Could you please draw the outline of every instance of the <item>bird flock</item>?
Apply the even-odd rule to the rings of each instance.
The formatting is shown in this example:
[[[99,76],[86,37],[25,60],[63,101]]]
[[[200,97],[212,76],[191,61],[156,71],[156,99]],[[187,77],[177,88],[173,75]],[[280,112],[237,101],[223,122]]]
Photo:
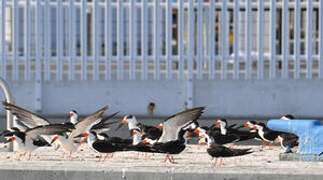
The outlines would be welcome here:
[[[198,120],[205,110],[205,107],[198,107],[186,110],[170,116],[156,127],[139,123],[134,115],[125,115],[121,122],[113,119],[119,113],[117,112],[107,116],[103,116],[104,112],[108,109],[108,105],[85,117],[79,120],[78,113],[74,110],[70,111],[69,116],[69,120],[63,123],[52,123],[44,117],[13,104],[7,102],[3,102],[4,108],[12,113],[15,122],[15,126],[3,131],[0,135],[6,139],[4,143],[16,143],[19,154],[18,160],[26,159],[30,160],[35,149],[52,145],[54,149],[63,148],[62,158],[67,158],[71,159],[73,153],[77,151],[81,144],[86,143],[94,151],[100,154],[99,161],[103,161],[107,158],[113,158],[114,152],[127,151],[135,151],[139,153],[150,153],[165,154],[164,162],[176,163],[174,156],[176,154],[182,153],[186,146],[188,138],[198,138],[198,146],[206,145],[206,153],[213,159],[212,166],[221,166],[223,162],[222,158],[240,156],[252,153],[251,148],[234,148],[234,143],[253,139],[261,141],[263,150],[268,142],[271,150],[275,140],[280,143],[286,154],[294,151],[298,145],[298,136],[289,133],[270,130],[264,123],[252,121],[249,121],[241,125],[234,124],[229,125],[226,119],[220,119],[210,126],[199,126]],[[119,137],[109,136],[106,132],[117,125],[114,131],[118,131],[122,126],[127,125],[131,136],[130,140]],[[295,118],[290,114],[282,116],[281,120],[291,119]],[[220,158],[219,164],[216,162]]]

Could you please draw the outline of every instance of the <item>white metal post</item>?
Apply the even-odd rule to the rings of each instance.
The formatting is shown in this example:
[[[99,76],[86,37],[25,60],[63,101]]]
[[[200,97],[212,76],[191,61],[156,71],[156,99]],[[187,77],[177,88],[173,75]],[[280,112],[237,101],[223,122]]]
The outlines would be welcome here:
[[[282,35],[282,57],[283,55],[282,62],[282,77],[283,79],[287,79],[288,77],[288,60],[287,58],[289,53],[288,50],[289,38],[288,15],[288,0],[283,0],[283,14]]]
[[[172,1],[174,0],[166,0],[166,79],[171,79],[172,77],[172,58],[171,60],[172,54]]]
[[[312,15],[312,2],[313,1],[309,0],[307,2],[307,11],[306,16],[307,14],[306,23],[306,58],[307,64],[306,78],[311,79],[312,77],[312,40],[312,20],[313,22]]]
[[[246,35],[245,33],[246,39],[245,49],[246,51],[246,62],[246,71],[245,78],[247,79],[251,79],[252,73],[252,61],[251,57],[252,37],[252,16],[251,5],[251,0],[246,0],[246,31],[245,29]]]
[[[187,85],[187,108],[192,108],[193,106],[193,65],[194,47],[194,7],[193,0],[189,0],[189,4],[188,11],[189,15],[188,20],[188,35],[189,33],[188,42],[188,64]]]
[[[184,79],[184,42],[184,1],[182,0],[178,0],[178,30],[177,34],[178,38],[178,67],[179,69],[178,79]]]
[[[131,80],[135,79],[136,67],[136,59],[135,54],[137,54],[136,51],[135,47],[136,37],[135,33],[136,27],[135,19],[136,15],[135,1],[130,1],[129,14],[129,45],[130,65],[129,70],[130,68],[129,75]]]
[[[75,57],[75,33],[74,35],[75,29],[74,23],[75,19],[74,20],[75,15],[74,0],[69,0],[69,44],[68,42],[69,46],[69,80],[74,80],[74,61],[76,60]]]
[[[234,79],[239,79],[239,70],[240,66],[239,61],[240,61],[239,54],[239,16],[240,12],[239,1],[237,0],[235,0],[234,7],[234,76],[233,74]]]
[[[6,0],[2,0],[1,5],[1,13],[2,11],[1,18],[1,77],[4,79],[6,79],[6,46]]]
[[[159,63],[160,65],[159,58],[160,50],[159,46],[160,40],[159,42],[160,37],[159,28],[160,23],[159,22],[159,0],[155,0],[154,3],[154,19],[153,23],[154,33],[154,41],[153,46],[154,52],[154,78],[155,80],[159,80],[160,76],[160,70]]]
[[[198,79],[202,79],[202,72],[203,52],[203,35],[202,37],[203,30],[202,32],[203,24],[203,13],[202,0],[198,0],[197,9],[197,56],[196,60],[197,66],[197,77]],[[225,3],[224,1],[223,3]]]
[[[41,4],[40,0],[36,0],[36,44],[36,66],[35,70],[36,75],[35,80],[35,109],[36,111],[40,111],[42,108],[42,103],[41,105],[42,97],[42,76],[41,78],[42,72],[42,60],[41,62],[42,51],[41,46],[42,48],[42,41],[41,36],[42,32],[41,16],[42,18]]]
[[[25,80],[30,80],[30,67],[31,69],[30,63],[31,59],[30,58],[30,45],[31,47],[30,40],[30,36],[31,38],[30,31],[31,18],[30,11],[30,0],[26,0],[25,8],[24,21],[24,28],[25,32],[24,39],[24,48],[25,66]],[[37,37],[37,34],[36,35]]]
[[[50,80],[50,69],[51,45],[50,41],[51,39],[51,32],[50,34],[51,28],[50,6],[49,4],[50,0],[45,0],[45,7],[44,11],[45,15],[44,23],[45,21],[44,32],[44,39],[45,47],[44,45],[45,53],[44,51],[45,55],[44,65],[45,71],[44,76],[44,80]]]
[[[118,0],[120,1],[117,1],[117,38],[117,80],[123,80],[123,66],[124,42],[124,38],[123,40],[124,33],[123,29],[124,25],[123,14],[123,0]]]
[[[294,68],[295,72],[294,73],[294,77],[295,79],[299,79],[300,77],[300,27],[301,14],[300,5],[300,0],[295,0],[295,8],[294,15],[295,13],[294,24]],[[321,17],[320,19],[322,19]]]
[[[87,6],[87,1],[83,0],[81,2],[81,49],[82,47],[81,53],[82,57],[80,58],[82,59],[81,66],[82,70],[81,75],[81,80],[87,80],[87,55],[88,57],[87,48],[87,10],[86,12]]]
[[[106,68],[105,77],[106,80],[111,80],[111,70],[112,52],[111,44],[112,42],[112,34],[111,29],[112,23],[111,18],[112,14],[111,12],[112,10],[110,0],[106,0],[105,7],[105,64]]]
[[[271,1],[270,10],[270,14],[271,18],[270,23],[271,31],[270,29],[271,35],[270,41],[271,45],[271,52],[270,69],[270,79],[275,79],[276,77],[276,1],[274,0]]]
[[[147,2],[146,0],[142,0],[141,18],[141,50],[142,62],[142,66],[141,71],[142,69],[141,75],[141,79],[146,81],[148,72],[147,57],[147,38],[148,34],[147,25],[148,24],[147,21],[148,17],[147,8]]]
[[[18,32],[19,26],[19,15],[18,4],[18,0],[13,0],[13,28],[12,26],[13,32],[13,42],[12,47],[13,51],[12,68],[12,79],[14,80],[18,80],[18,59],[19,41],[19,36]]]
[[[264,36],[263,26],[264,24],[264,20],[263,16],[264,12],[263,5],[263,1],[261,0],[258,3],[258,61],[257,65],[258,65],[257,71],[257,75],[258,79],[263,79],[263,62],[264,50],[263,46]]]
[[[98,23],[100,20],[100,16],[98,16],[98,1],[96,0],[94,0],[93,3],[92,21],[92,32],[93,41],[92,48],[92,52],[94,56],[93,71],[93,80],[99,80],[99,53],[98,48],[99,50],[98,41],[98,36],[99,32]]]
[[[62,76],[63,72],[62,73],[63,65],[62,66],[63,62],[62,56],[63,57],[62,53],[63,47],[63,30],[62,32],[63,26],[63,22],[62,18],[63,14],[62,7],[62,0],[57,0],[56,13],[57,11],[56,18],[57,18],[56,21],[56,36],[57,34],[56,40],[57,38],[56,45],[56,51],[57,55],[56,70],[56,79],[58,80],[62,80]]]

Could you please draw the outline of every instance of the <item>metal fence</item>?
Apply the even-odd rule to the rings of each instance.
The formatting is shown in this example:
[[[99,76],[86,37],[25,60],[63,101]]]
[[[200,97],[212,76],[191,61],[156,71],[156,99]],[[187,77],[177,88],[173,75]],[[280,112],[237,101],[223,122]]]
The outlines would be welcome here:
[[[319,79],[323,77],[322,55],[323,29],[323,15],[321,9],[323,1],[280,0],[234,0],[228,1],[204,0],[154,0],[126,1],[94,0],[90,1],[80,0],[1,0],[0,68],[2,77],[11,80],[33,80],[40,81],[63,80],[84,80],[165,79],[276,79]]]

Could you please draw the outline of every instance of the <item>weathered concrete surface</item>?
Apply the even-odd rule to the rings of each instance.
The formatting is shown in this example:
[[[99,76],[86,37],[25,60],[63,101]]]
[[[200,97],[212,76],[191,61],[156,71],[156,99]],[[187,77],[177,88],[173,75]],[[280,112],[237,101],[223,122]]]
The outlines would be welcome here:
[[[279,161],[279,154],[282,150],[278,146],[271,150],[266,149],[260,152],[258,146],[238,146],[235,148],[244,148],[249,147],[253,149],[254,153],[244,156],[224,159],[224,163],[222,167],[215,167],[211,166],[210,157],[202,146],[199,150],[196,145],[190,145],[184,152],[179,155],[175,156],[177,164],[162,163],[164,156],[159,154],[154,155],[150,154],[138,157],[136,152],[122,152],[116,153],[114,159],[108,159],[103,162],[97,162],[97,154],[90,150],[84,145],[78,152],[74,154],[71,160],[61,158],[61,150],[55,151],[49,148],[38,149],[31,161],[26,160],[18,161],[16,159],[17,153],[0,152],[0,179],[4,179],[9,180],[13,179],[22,180],[50,180],[54,179],[71,180],[79,180],[83,179],[98,180],[109,179],[116,180],[120,179],[135,180],[149,180],[154,179],[158,180],[167,179],[180,180],[203,179],[244,180],[257,179],[274,180],[272,179],[295,180],[302,179],[318,180],[323,178],[323,162],[287,162]]]

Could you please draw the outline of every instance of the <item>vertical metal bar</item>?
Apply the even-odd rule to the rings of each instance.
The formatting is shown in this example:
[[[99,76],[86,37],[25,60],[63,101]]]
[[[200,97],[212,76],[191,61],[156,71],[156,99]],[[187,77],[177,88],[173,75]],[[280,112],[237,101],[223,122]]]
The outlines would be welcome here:
[[[271,52],[270,69],[270,79],[275,79],[276,77],[276,1],[274,0],[271,1],[271,8],[270,6],[271,13],[270,11],[271,18],[270,22],[271,30],[270,29],[271,35]]]
[[[36,44],[36,55],[35,80],[35,109],[36,111],[40,111],[42,108],[42,103],[41,105],[42,97],[42,76],[41,78],[42,72],[42,63],[41,59],[42,53],[41,45],[42,41],[42,35],[41,37],[42,31],[41,27],[42,29],[41,19],[42,15],[40,0],[36,0]]]
[[[57,17],[56,23],[57,21],[56,28],[57,33],[56,31],[57,38],[56,36],[57,41],[56,43],[57,61],[57,66],[56,73],[57,71],[56,78],[58,80],[62,80],[63,62],[62,57],[63,37],[62,39],[63,35],[62,29],[63,23],[62,18],[63,14],[62,7],[62,0],[57,0],[57,4],[56,11],[57,9],[57,14],[56,19]]]
[[[171,60],[172,52],[172,1],[174,0],[166,0],[166,64],[167,62],[166,68],[167,72],[166,73],[166,79],[171,79],[172,77],[172,58]]]
[[[146,0],[142,0],[142,3],[141,22],[142,20],[141,24],[142,28],[141,26],[141,50],[142,62],[142,66],[141,79],[146,81],[148,72],[147,70],[148,68],[147,61],[147,25],[147,17],[148,19],[147,12],[147,2]]]
[[[307,68],[306,78],[311,79],[312,77],[312,8],[312,1],[310,0],[308,1],[307,2],[307,10],[306,27],[306,32],[307,30],[306,39],[306,50]]]
[[[289,53],[288,50],[289,38],[288,33],[289,35],[288,28],[288,0],[283,0],[283,22],[282,26],[283,30],[282,35],[283,33],[282,40],[282,60],[282,77],[283,79],[287,79],[288,77],[288,60],[287,58]]]
[[[94,68],[93,76],[93,80],[99,80],[99,63],[98,40],[98,36],[99,32],[98,23],[100,20],[100,16],[98,16],[98,2],[99,1],[95,0],[93,2],[93,7],[92,22],[93,28],[92,26],[93,31],[92,38],[93,36],[93,41],[92,48],[93,48],[92,52],[94,55],[94,65],[93,70]]]
[[[294,22],[294,59],[294,77],[295,79],[299,79],[300,77],[300,29],[301,29],[300,25],[301,15],[300,4],[300,0],[295,0],[295,6],[294,17],[295,15]],[[320,19],[322,19],[321,17]]]
[[[124,1],[120,0],[117,3],[117,19],[118,17],[117,24],[117,61],[118,66],[117,69],[117,80],[122,80],[123,78],[123,60],[124,42],[123,38],[124,34],[123,27],[124,27],[123,14],[123,8],[122,4],[123,2]]]
[[[30,11],[30,0],[26,0],[25,11],[24,23],[25,27],[24,26],[25,33],[24,40],[24,47],[25,65],[25,80],[30,80],[30,67],[31,69],[30,63],[31,59],[30,58],[30,36],[31,38],[30,31],[31,18]],[[37,33],[36,36],[38,35]]]
[[[2,11],[1,18],[2,18],[1,21],[1,77],[4,79],[6,79],[6,46],[6,0],[2,0],[1,7],[1,13]]]
[[[75,40],[74,27],[75,29],[74,23],[75,19],[74,21],[75,14],[74,7],[74,0],[69,0],[69,80],[74,80],[74,69],[75,51]]]
[[[178,79],[183,79],[184,77],[184,61],[183,57],[184,53],[184,41],[183,43],[184,37],[184,1],[182,0],[178,0],[178,30],[177,34],[178,38],[178,66],[179,70]]]
[[[215,11],[214,0],[210,0],[209,13],[209,26],[210,30],[209,43],[210,41],[209,48],[209,53],[210,57],[209,62],[209,79],[214,79],[215,73],[215,68],[214,70],[215,61],[214,57],[215,55]]]
[[[189,33],[188,40],[188,66],[187,85],[187,106],[188,108],[192,108],[193,106],[193,65],[194,47],[194,15],[195,17],[194,11],[194,7],[193,0],[189,0],[189,4],[188,11],[189,15],[188,20],[189,25],[188,30],[188,35]]]
[[[246,32],[246,42],[245,46],[246,52],[246,71],[245,78],[247,79],[251,79],[252,71],[252,66],[251,51],[252,43],[251,39],[252,33],[251,35],[252,27],[252,21],[251,0],[247,0],[246,7]]]
[[[263,29],[264,21],[263,16],[264,12],[263,7],[263,1],[259,1],[258,4],[258,61],[257,66],[258,64],[257,73],[258,73],[257,75],[258,79],[263,79],[263,58],[264,52],[263,45],[264,33]]]
[[[129,16],[129,38],[130,62],[130,68],[129,75],[131,80],[135,79],[136,68],[135,64],[136,62],[135,51],[136,53],[135,44],[136,41],[135,36],[135,28],[136,30],[135,22],[136,18],[135,20],[136,15],[135,12],[136,11],[135,6],[135,1],[130,1]]]
[[[12,79],[14,80],[18,80],[18,65],[17,61],[18,57],[19,41],[19,36],[18,32],[19,26],[19,15],[18,4],[18,0],[13,0],[13,36],[13,43],[12,48],[13,46],[13,51],[12,70]]]
[[[81,60],[82,58],[81,66],[82,70],[81,75],[81,80],[87,80],[87,55],[88,57],[87,50],[87,11],[86,13],[87,5],[87,1],[83,0],[82,0],[81,7],[81,45],[82,49],[81,53],[82,55]]]
[[[234,73],[233,78],[235,79],[239,79],[239,70],[240,66],[239,61],[239,16],[240,10],[239,1],[237,0],[235,0],[234,7]]]
[[[203,54],[202,50],[203,46],[202,39],[203,41],[202,36],[203,30],[202,32],[203,22],[203,17],[202,0],[198,0],[197,11],[197,60],[197,77],[198,79],[202,79],[202,63],[203,61],[202,52]]]
[[[112,12],[111,14],[112,8],[111,7],[110,0],[106,0],[105,7],[105,54],[106,58],[105,63],[106,68],[105,77],[106,80],[111,80],[111,68],[112,54],[112,50],[111,45],[112,41],[111,24],[112,26],[111,16]]]
[[[50,44],[51,36],[51,32],[50,34],[51,29],[50,12],[50,6],[49,4],[50,0],[45,0],[45,7],[44,11],[45,15],[44,23],[45,21],[44,32],[44,38],[45,48],[44,46],[45,52],[45,58],[44,65],[45,71],[44,76],[44,80],[50,80],[50,59],[51,53],[50,55],[51,49],[51,42]]]
[[[320,13],[319,16],[319,23],[320,23],[319,27],[320,35],[319,33],[320,39],[320,48],[319,59],[320,57],[319,62],[319,78],[322,79],[323,77],[323,1],[320,1],[319,12]]]
[[[221,71],[221,79],[226,79],[227,77],[227,50],[228,46],[227,42],[228,38],[227,27],[228,22],[227,21],[227,1],[223,1],[222,3],[221,12],[221,48],[222,54]]]
[[[159,58],[159,50],[160,52],[159,45],[159,34],[160,36],[159,29],[159,0],[155,0],[154,3],[154,19],[153,23],[154,33],[154,42],[153,46],[154,52],[154,78],[155,80],[159,80],[160,76],[160,70],[159,63],[160,65]]]

